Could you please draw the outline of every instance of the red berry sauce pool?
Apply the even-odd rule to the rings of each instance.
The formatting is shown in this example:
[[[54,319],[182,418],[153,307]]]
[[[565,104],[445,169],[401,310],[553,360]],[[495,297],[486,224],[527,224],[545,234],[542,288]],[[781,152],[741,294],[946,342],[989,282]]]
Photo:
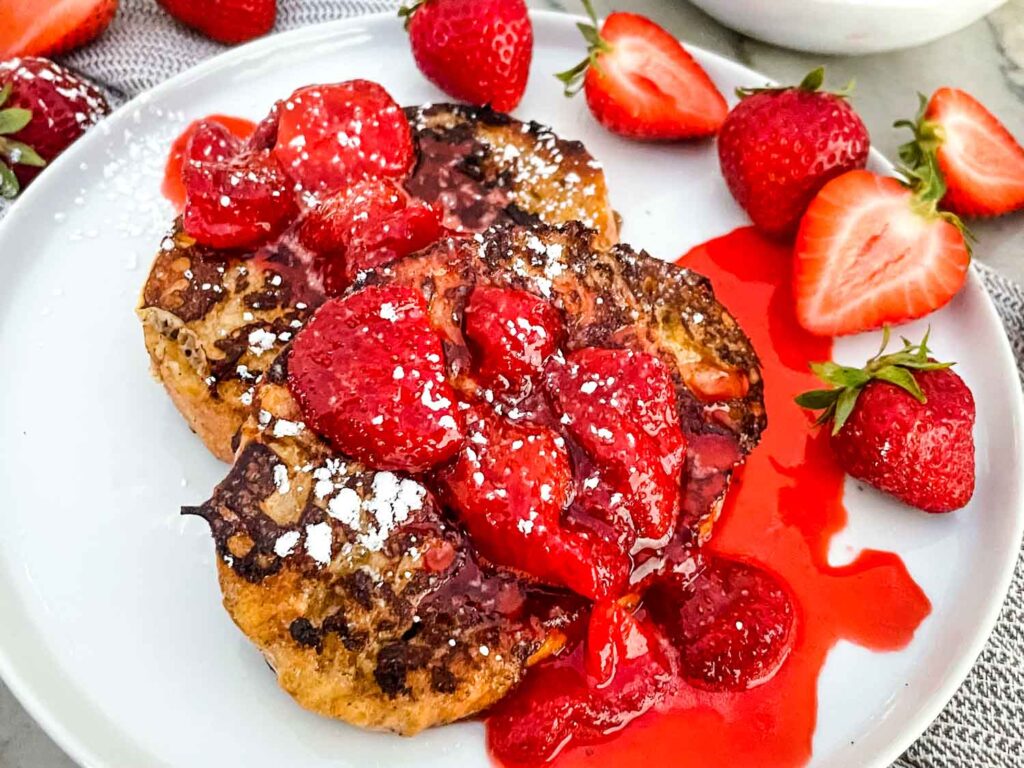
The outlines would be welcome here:
[[[895,553],[866,551],[848,566],[831,567],[827,555],[831,537],[847,523],[842,498],[844,475],[834,461],[824,435],[811,428],[812,417],[793,403],[794,395],[820,385],[808,369],[808,362],[831,359],[832,340],[808,335],[796,324],[789,290],[789,250],[764,239],[748,227],[697,247],[678,262],[710,277],[719,299],[732,311],[753,342],[763,365],[768,426],[759,445],[736,476],[708,549],[712,552],[759,566],[788,587],[795,616],[793,646],[781,667],[766,683],[741,691],[708,690],[678,680],[665,684],[657,655],[638,653],[619,690],[603,703],[608,710],[621,703],[627,713],[574,709],[572,714],[592,723],[548,764],[569,768],[577,766],[705,768],[751,766],[800,766],[810,758],[817,715],[817,680],[828,652],[841,638],[878,652],[905,648],[932,606]],[[488,737],[496,762],[509,766],[538,765],[542,760],[524,753],[508,758],[526,733],[521,718],[534,721],[529,727],[538,727],[553,698],[572,696],[585,666],[578,651],[541,662],[527,675],[527,682],[488,719]],[[628,644],[645,648],[643,633],[634,627]],[[637,676],[656,681],[642,688],[635,685]],[[652,605],[636,614],[641,618],[657,608]]]

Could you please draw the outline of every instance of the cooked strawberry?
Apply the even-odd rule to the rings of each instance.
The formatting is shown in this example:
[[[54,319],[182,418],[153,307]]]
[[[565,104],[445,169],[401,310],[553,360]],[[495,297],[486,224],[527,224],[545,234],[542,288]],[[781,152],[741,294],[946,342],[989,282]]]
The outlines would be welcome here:
[[[210,39],[227,44],[241,43],[266,34],[273,28],[276,16],[276,0],[207,0],[200,2],[193,0],[158,0],[159,4],[173,17],[184,24],[195,29]]]
[[[912,506],[930,512],[949,512],[967,505],[973,494],[975,482],[973,427],[976,412],[973,397],[963,380],[949,368],[952,364],[932,360],[926,338],[917,346],[905,340],[903,350],[884,355],[889,336],[886,330],[880,352],[861,369],[823,363],[814,366],[815,372],[833,388],[808,392],[796,399],[804,407],[824,410],[819,422],[831,425],[831,445],[839,463],[847,473],[870,484]]]
[[[288,361],[290,389],[299,402],[305,421],[343,453],[363,462],[371,468],[421,472],[454,457],[463,442],[463,418],[457,406],[455,394],[446,381],[442,342],[428,322],[426,301],[417,290],[395,285],[382,287],[370,287],[324,304],[296,337]]]
[[[104,96],[89,83],[71,71],[46,59],[29,57],[0,62],[0,197],[13,197],[40,172],[41,168],[54,159],[110,111]]]
[[[403,111],[380,85],[366,80],[351,80],[344,83],[307,86],[296,91],[286,100],[281,110],[274,153],[299,189],[318,195],[330,194],[361,178],[372,177],[403,177],[413,165],[414,157],[410,127]]]
[[[532,669],[518,689],[496,706],[488,721],[488,746],[503,764],[520,766],[544,764],[565,748],[603,741],[661,703],[673,687],[672,669],[661,650],[657,631],[646,621],[636,617],[618,603],[604,601],[595,605],[589,621],[582,666],[592,674],[579,671],[571,658],[563,664],[558,661]]]
[[[526,87],[533,50],[532,27],[524,0],[418,0],[399,12],[406,20],[413,55],[421,72],[436,85],[452,97],[479,106],[489,105],[500,112],[510,112],[520,103]]]
[[[362,180],[326,199],[305,216],[299,231],[303,244],[319,256],[327,295],[340,295],[352,282],[360,271],[389,262],[422,249],[440,238],[443,232],[440,210],[419,200],[412,199],[392,180],[375,178]]]
[[[821,91],[825,71],[820,68],[812,71],[798,87],[741,90],[742,100],[728,115],[719,133],[718,150],[722,173],[733,196],[746,211],[755,225],[767,234],[778,237],[791,236],[796,230],[801,217],[817,192],[831,179],[847,171],[865,167],[871,145],[867,129],[844,95]]]
[[[116,13],[119,0],[15,0],[0,3],[0,58],[23,56],[56,56],[86,44],[97,38],[108,28]]]
[[[566,427],[621,496],[621,504],[628,512],[634,531],[642,538],[659,540],[674,528],[679,506],[681,474],[685,453],[685,440],[680,429],[673,383],[667,368],[654,356],[623,349],[585,348],[572,353],[562,362],[554,358],[548,366],[549,391]]]
[[[476,372],[484,385],[503,393],[526,393],[532,390],[535,377],[542,372],[545,362],[556,350],[563,333],[563,325],[559,313],[550,303],[523,291],[487,286],[477,286],[470,296],[465,313],[465,334],[474,351],[477,364]]]
[[[725,119],[728,109],[725,99],[707,74],[683,47],[675,37],[646,17],[631,13],[617,12],[609,15],[598,32],[597,20],[589,1],[585,0],[584,4],[594,26],[579,25],[588,44],[588,58],[574,68],[558,75],[565,84],[567,96],[578,92],[581,82],[590,110],[601,124],[613,132],[632,138],[646,140],[673,140],[710,136],[717,132]]]
[[[971,254],[961,225],[953,215],[939,212],[936,207],[944,188],[936,172],[924,172],[908,184],[859,169],[830,180],[813,200],[801,222],[794,251],[794,291],[797,319],[806,330],[819,335],[852,334],[918,318],[943,307],[964,285]]]
[[[185,194],[183,225],[185,232],[199,242],[216,248],[240,248],[257,245],[280,232],[295,214],[296,208],[288,181],[276,160],[269,152],[244,152],[223,160],[196,160],[209,152],[211,157],[239,151],[241,143],[219,124],[211,122],[193,136],[186,148],[187,161],[183,167]]]
[[[468,441],[455,463],[438,475],[447,499],[465,525],[480,553],[495,563],[520,570],[544,582],[567,587],[587,597],[596,598],[617,594],[629,573],[629,557],[616,546],[584,530],[566,529],[560,517],[572,494],[572,469],[563,438],[544,426],[510,422],[479,405],[468,412]]]
[[[246,140],[253,133],[254,125],[250,120],[223,115],[212,115],[192,123],[176,138],[170,150],[161,191],[167,199],[180,210],[184,207],[185,193],[183,167],[185,160],[185,154],[190,145],[193,155],[190,159],[196,161],[221,161],[226,160],[240,153],[242,147],[238,142]],[[198,133],[206,134],[194,143],[193,137]],[[216,128],[210,128],[209,123],[215,123],[224,133]]]
[[[666,635],[679,652],[681,674],[694,685],[713,690],[744,690],[766,682],[781,666],[790,652],[794,640],[795,610],[787,590],[776,577],[763,569],[749,564],[715,555],[705,557],[703,569],[696,578],[670,576],[657,582],[645,593],[644,604],[654,620],[665,629]]]
[[[1024,149],[1000,121],[979,102],[963,90],[947,87],[938,89],[927,102],[922,95],[922,110],[915,121],[898,121],[895,126],[908,127],[914,131],[914,140],[900,148],[901,159],[913,168],[926,164],[928,156],[934,155],[948,188],[940,205],[962,216],[998,216],[1024,208]]]

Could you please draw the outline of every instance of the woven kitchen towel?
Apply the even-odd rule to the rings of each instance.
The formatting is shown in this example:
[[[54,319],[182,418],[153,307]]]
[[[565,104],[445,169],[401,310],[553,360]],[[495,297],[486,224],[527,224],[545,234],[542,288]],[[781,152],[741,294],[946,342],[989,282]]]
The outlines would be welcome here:
[[[921,738],[896,763],[894,768],[1024,768],[1024,739],[1021,732],[1024,721],[1024,559],[1021,559],[998,625],[968,679],[946,709]],[[99,42],[68,56],[66,63],[92,77],[105,88],[116,104],[223,50],[220,46],[175,23],[151,0],[122,0],[120,13],[111,29]],[[278,31],[376,11],[394,10],[398,3],[386,0],[279,0]],[[994,301],[1005,326],[1024,378],[1024,289],[982,265],[974,266]]]

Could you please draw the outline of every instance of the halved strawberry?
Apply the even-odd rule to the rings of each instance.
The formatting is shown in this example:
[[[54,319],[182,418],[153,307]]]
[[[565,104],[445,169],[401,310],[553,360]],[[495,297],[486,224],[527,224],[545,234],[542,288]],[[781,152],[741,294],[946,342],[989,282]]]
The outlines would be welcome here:
[[[631,13],[617,12],[609,15],[598,32],[596,18],[589,0],[585,0],[584,5],[593,22],[593,26],[579,25],[588,44],[588,58],[574,68],[556,76],[566,84],[566,95],[577,93],[581,81],[589,107],[596,118],[609,130],[631,138],[651,140],[673,140],[709,136],[717,132],[728,112],[726,101],[702,67],[692,58],[675,37],[646,17]]]
[[[946,87],[938,89],[927,102],[921,97],[922,107],[916,121],[898,121],[895,126],[911,128],[915,134],[914,140],[900,148],[901,159],[913,168],[924,165],[928,155],[934,154],[948,188],[940,205],[962,216],[998,216],[1024,208],[1024,149],[997,118],[968,93],[958,89]]]
[[[289,386],[298,401],[305,421],[342,453],[362,461],[372,468],[421,472],[451,459],[462,445],[464,426],[453,390],[445,379],[444,354],[440,338],[429,324],[426,301],[419,291],[402,286],[370,287],[324,304],[295,338],[288,362]]]
[[[420,200],[411,198],[396,184],[388,179],[364,179],[328,198],[307,213],[299,229],[300,239],[304,245],[318,255],[327,295],[340,295],[352,282],[360,271],[387,263],[422,249],[439,239],[443,232],[442,211]]]
[[[343,83],[307,86],[296,91],[285,101],[281,109],[274,153],[299,189],[322,196],[339,190],[356,180],[368,177],[402,178],[409,170],[414,162],[411,129],[403,111],[382,86],[363,80],[351,80]]]
[[[492,561],[524,572],[544,582],[564,586],[592,599],[617,594],[628,576],[629,560],[625,551],[587,531],[565,528],[560,515],[572,496],[572,469],[563,439],[547,427],[508,421],[481,405],[467,412],[468,441],[456,462],[438,475],[448,501],[457,512],[481,553]]]
[[[168,200],[180,210],[184,207],[185,194],[183,171],[186,150],[191,146],[193,155],[190,159],[196,161],[212,160],[222,161],[239,153],[241,148],[232,139],[245,140],[253,133],[254,125],[250,120],[224,115],[213,115],[193,122],[175,139],[170,151],[161,191]],[[227,135],[220,134],[217,128],[210,129],[209,123],[214,123],[226,130]],[[193,137],[200,132],[206,135],[194,143]]]
[[[21,56],[56,56],[91,42],[105,31],[115,16],[118,6],[118,0],[8,0],[0,3],[0,59]]]
[[[971,255],[962,226],[955,216],[939,212],[935,206],[945,190],[934,166],[911,178],[910,183],[860,170],[849,172],[829,182],[814,198],[800,224],[794,251],[794,291],[797,319],[810,332],[821,335],[853,334],[919,318],[946,305],[964,284]]]
[[[474,351],[477,364],[476,371],[483,384],[502,393],[524,393],[530,391],[535,376],[541,372],[546,361],[556,350],[563,333],[563,324],[557,309],[549,303],[524,291],[488,286],[477,286],[470,296],[465,313],[465,334]]]
[[[567,429],[594,461],[603,477],[617,492],[618,504],[626,509],[636,536],[658,541],[674,528],[680,500],[680,479],[685,453],[685,440],[680,429],[673,383],[665,365],[651,355],[620,349],[585,348],[569,354],[563,363],[554,357],[548,367],[549,391]],[[606,515],[614,515],[615,509],[609,508]]]

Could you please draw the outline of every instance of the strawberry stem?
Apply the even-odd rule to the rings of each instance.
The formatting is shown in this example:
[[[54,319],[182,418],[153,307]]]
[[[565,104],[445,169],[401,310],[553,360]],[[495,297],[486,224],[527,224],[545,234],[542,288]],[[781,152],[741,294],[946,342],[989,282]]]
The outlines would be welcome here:
[[[777,93],[792,90],[798,90],[810,93],[819,92],[824,84],[825,69],[822,65],[808,72],[798,86],[769,86],[757,88],[737,88],[735,92],[740,99],[756,94],[765,93]],[[847,99],[852,96],[856,82],[851,79],[840,91],[825,91],[839,98]]]
[[[20,185],[13,169],[15,164],[36,167],[42,167],[46,165],[45,161],[31,146],[10,137],[21,131],[31,122],[33,115],[31,110],[15,107],[0,109],[0,197],[13,198],[20,192]],[[7,102],[12,92],[11,84],[9,83],[0,90],[0,106]]]
[[[564,85],[564,94],[568,97],[572,97],[582,89],[586,71],[592,66],[599,69],[598,61],[599,55],[612,52],[612,47],[600,34],[596,15],[590,0],[581,0],[584,8],[592,24],[578,23],[577,26],[588,45],[588,55],[583,61],[568,70],[554,74]]]
[[[940,370],[951,367],[954,363],[936,362],[930,358],[931,351],[927,345],[930,329],[925,334],[920,343],[916,344],[903,337],[903,348],[897,352],[885,354],[890,338],[890,329],[885,326],[879,352],[867,361],[863,368],[841,366],[833,362],[812,363],[811,368],[818,377],[833,387],[828,389],[814,390],[801,394],[795,398],[797,405],[812,410],[823,410],[816,423],[821,424],[832,422],[832,435],[838,434],[851,414],[860,394],[868,383],[874,380],[886,381],[905,390],[921,403],[926,403],[926,398],[914,376],[914,371]]]
[[[398,17],[404,20],[404,26],[407,30],[414,14],[427,0],[414,0],[407,5],[403,4],[398,10]]]

